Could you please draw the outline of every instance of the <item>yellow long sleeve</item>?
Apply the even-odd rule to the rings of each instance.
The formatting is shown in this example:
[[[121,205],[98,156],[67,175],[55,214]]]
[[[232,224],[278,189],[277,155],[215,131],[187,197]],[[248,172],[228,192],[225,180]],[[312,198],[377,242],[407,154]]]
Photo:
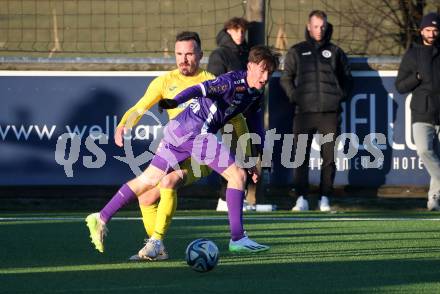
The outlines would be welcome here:
[[[148,87],[146,92],[142,98],[132,107],[125,113],[117,127],[124,126],[128,128],[131,128],[137,124],[141,118],[144,113],[157,103],[162,98],[162,87],[164,76],[161,76],[154,79]]]
[[[150,84],[143,97],[131,108],[125,113],[117,127],[124,126],[130,129],[137,124],[145,112],[150,109],[163,98],[174,98],[178,93],[187,88],[207,80],[213,79],[216,77],[206,71],[200,69],[194,76],[184,76],[176,69],[154,79]],[[192,101],[188,101],[183,105],[179,105],[179,107],[174,109],[168,109],[167,112],[170,120],[172,119],[185,109],[185,107]]]

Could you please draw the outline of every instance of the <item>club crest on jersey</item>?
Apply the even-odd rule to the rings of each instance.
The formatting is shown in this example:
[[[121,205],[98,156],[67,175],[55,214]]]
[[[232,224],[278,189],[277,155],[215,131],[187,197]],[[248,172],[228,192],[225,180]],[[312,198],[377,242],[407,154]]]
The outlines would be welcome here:
[[[327,50],[323,50],[322,52],[322,56],[325,58],[330,58],[332,55],[331,51]]]

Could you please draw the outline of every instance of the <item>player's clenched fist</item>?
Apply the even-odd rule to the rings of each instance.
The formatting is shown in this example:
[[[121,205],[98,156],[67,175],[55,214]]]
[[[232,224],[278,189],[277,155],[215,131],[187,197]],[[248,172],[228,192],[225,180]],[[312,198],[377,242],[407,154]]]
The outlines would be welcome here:
[[[257,183],[260,177],[260,175],[258,169],[256,167],[252,167],[248,169],[248,172],[251,176],[252,181],[255,183]]]

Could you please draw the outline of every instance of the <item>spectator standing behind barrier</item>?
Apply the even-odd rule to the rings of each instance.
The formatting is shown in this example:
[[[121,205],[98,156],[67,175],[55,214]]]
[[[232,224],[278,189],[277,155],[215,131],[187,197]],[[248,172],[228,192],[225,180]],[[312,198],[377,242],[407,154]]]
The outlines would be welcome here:
[[[412,92],[412,96],[410,105],[412,121],[412,127],[414,139],[418,154],[422,160],[431,178],[427,206],[428,210],[439,210],[440,184],[440,161],[439,157],[440,131],[440,121],[439,117],[440,105],[440,47],[438,43],[440,24],[439,14],[433,13],[429,13],[423,17],[420,26],[420,41],[416,41],[405,53],[400,65],[395,85],[399,93],[405,93]]]
[[[305,34],[306,41],[301,42],[290,48],[285,58],[285,65],[281,80],[281,85],[290,101],[295,107],[295,113],[293,125],[295,158],[305,153],[305,158],[302,164],[294,169],[294,186],[297,199],[296,204],[291,210],[296,211],[304,211],[310,209],[307,198],[309,190],[308,185],[309,162],[312,139],[315,133],[325,136],[326,142],[321,145],[321,153],[322,161],[320,181],[320,197],[319,206],[321,211],[330,211],[329,197],[333,194],[333,185],[336,168],[334,154],[335,140],[339,131],[339,117],[341,110],[340,103],[348,97],[352,83],[351,73],[347,58],[343,50],[330,42],[332,34],[332,25],[328,23],[326,13],[319,10],[314,10],[309,15],[307,27]],[[303,143],[298,145],[300,137],[307,138],[306,149]]]
[[[224,27],[217,35],[216,40],[218,47],[211,54],[208,62],[207,71],[217,76],[218,76],[227,72],[237,70],[242,70],[246,69],[249,53],[249,48],[245,38],[246,33],[248,26],[248,21],[243,18],[234,17],[224,23]]]
[[[208,62],[207,71],[217,76],[232,71],[246,69],[249,53],[249,48],[245,38],[247,29],[249,24],[245,18],[233,17],[225,22],[224,26],[217,35],[216,40],[218,47],[211,54]],[[227,205],[224,197],[226,189],[226,181],[221,177],[221,188],[216,211],[227,211]],[[260,186],[261,180],[257,184],[251,183],[248,184],[247,195],[248,202],[251,204],[255,204],[257,185]],[[258,130],[250,129],[254,124],[248,124],[249,132],[252,133],[258,133]],[[236,150],[236,146],[231,145],[231,150]],[[237,138],[233,138],[231,142],[237,142]],[[246,118],[246,113],[243,114]],[[245,211],[247,206],[245,205]]]

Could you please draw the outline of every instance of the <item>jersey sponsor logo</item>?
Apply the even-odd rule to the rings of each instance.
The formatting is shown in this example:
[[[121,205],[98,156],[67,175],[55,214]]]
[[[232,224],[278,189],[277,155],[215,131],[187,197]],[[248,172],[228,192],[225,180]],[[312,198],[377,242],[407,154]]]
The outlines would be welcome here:
[[[238,86],[235,88],[236,92],[245,92],[246,91],[246,87],[244,86]]]
[[[212,86],[209,87],[209,92],[215,92],[213,93],[219,92],[220,92],[220,93],[225,91],[228,87],[227,83],[222,85]]]
[[[322,56],[325,58],[330,58],[332,55],[331,51],[327,50],[323,50],[322,52]]]
[[[243,79],[239,79],[241,80],[236,80],[233,82],[235,85],[244,84],[245,82],[245,80]]]
[[[310,55],[313,53],[310,51],[306,51],[308,52],[304,52],[300,55],[307,56],[305,55]]]

